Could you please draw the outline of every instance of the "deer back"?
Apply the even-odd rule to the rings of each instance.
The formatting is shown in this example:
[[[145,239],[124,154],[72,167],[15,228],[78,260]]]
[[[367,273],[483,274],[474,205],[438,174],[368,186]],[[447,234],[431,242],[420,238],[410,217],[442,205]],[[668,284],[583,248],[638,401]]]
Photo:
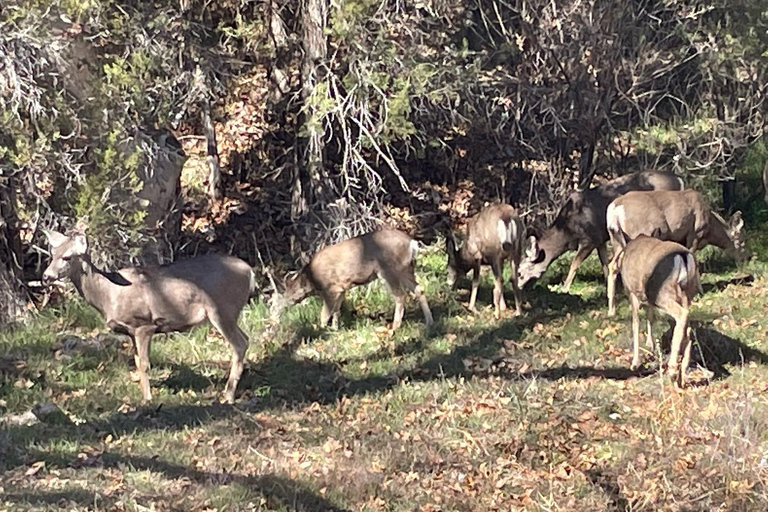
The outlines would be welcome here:
[[[659,306],[670,300],[687,306],[699,288],[699,276],[695,259],[691,251],[677,243],[641,235],[628,243],[620,258],[620,265],[622,280],[627,291],[643,302]]]
[[[355,286],[366,284],[380,275],[389,281],[394,280],[405,273],[413,273],[413,265],[418,245],[406,233],[393,229],[385,229],[346,240],[324,248],[315,254],[308,265],[294,278],[288,281],[284,295],[288,303],[299,302],[311,294],[328,291],[339,292],[348,290]]]

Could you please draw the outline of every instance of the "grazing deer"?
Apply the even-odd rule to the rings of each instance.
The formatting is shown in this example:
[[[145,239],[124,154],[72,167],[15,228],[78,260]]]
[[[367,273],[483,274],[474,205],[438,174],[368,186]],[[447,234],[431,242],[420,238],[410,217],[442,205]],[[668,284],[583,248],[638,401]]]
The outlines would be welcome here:
[[[742,261],[747,255],[742,229],[744,224],[740,212],[736,212],[728,223],[712,211],[702,195],[693,190],[681,191],[638,191],[630,192],[614,200],[607,209],[606,220],[608,231],[614,250],[614,255],[610,264],[607,279],[609,315],[615,314],[615,286],[618,269],[616,259],[626,244],[626,239],[633,239],[642,234],[662,240],[677,242],[694,252],[710,244],[719,247],[738,261]]]
[[[234,401],[236,387],[243,371],[244,359],[249,341],[247,336],[237,325],[239,314],[255,289],[255,276],[250,266],[239,258],[221,255],[206,255],[161,266],[130,267],[114,272],[106,272],[99,269],[91,262],[87,238],[82,232],[69,236],[53,231],[45,231],[51,247],[51,261],[43,274],[43,282],[49,283],[69,276],[81,296],[101,313],[108,327],[117,332],[129,335],[136,349],[136,365],[144,401],[152,400],[148,376],[150,345],[153,334],[184,331],[207,320],[218,330],[231,345],[234,352],[224,398],[229,402]]]
[[[607,277],[608,254],[606,245],[609,238],[606,226],[605,216],[609,203],[621,195],[633,190],[683,190],[683,180],[672,173],[650,171],[646,171],[621,177],[584,191],[573,192],[561,208],[553,222],[540,239],[533,236],[529,238],[529,245],[519,271],[520,277],[519,286],[524,286],[528,281],[539,278],[552,262],[565,252],[576,249],[577,253],[572,262],[566,279],[563,285],[563,291],[568,291],[582,262],[596,249]]]
[[[467,227],[467,235],[465,243],[458,248],[452,235],[446,238],[446,249],[448,257],[448,284],[453,287],[458,275],[473,271],[469,309],[474,312],[480,276],[481,265],[490,265],[495,278],[494,291],[495,315],[497,319],[506,308],[503,292],[502,277],[504,261],[509,259],[512,272],[510,279],[513,287],[515,302],[515,315],[521,315],[521,293],[517,283],[517,272],[521,257],[524,232],[524,226],[514,207],[506,204],[488,206],[469,220]]]
[[[410,291],[417,297],[427,325],[433,324],[433,318],[426,298],[415,277],[416,258],[419,247],[417,242],[401,231],[387,228],[349,239],[324,248],[315,254],[308,265],[295,275],[287,279],[284,292],[273,295],[271,308],[273,316],[277,316],[286,305],[299,303],[311,295],[318,294],[322,299],[321,326],[326,326],[331,319],[333,329],[338,328],[339,311],[346,292],[353,287],[367,284],[378,277],[384,280],[395,299],[395,311],[392,329],[396,330],[401,326],[404,313],[404,298]]]
[[[691,343],[687,331],[689,308],[692,300],[699,288],[699,275],[695,259],[691,251],[677,243],[641,235],[628,243],[617,259],[625,289],[628,293],[632,311],[633,351],[632,370],[640,367],[639,342],[639,309],[642,304],[646,304],[647,322],[647,341],[650,346],[654,346],[652,326],[656,307],[670,315],[675,321],[670,355],[667,367],[669,374],[676,378],[680,387],[684,385],[685,375],[690,359]],[[678,371],[678,357],[682,342],[686,342],[681,366]]]

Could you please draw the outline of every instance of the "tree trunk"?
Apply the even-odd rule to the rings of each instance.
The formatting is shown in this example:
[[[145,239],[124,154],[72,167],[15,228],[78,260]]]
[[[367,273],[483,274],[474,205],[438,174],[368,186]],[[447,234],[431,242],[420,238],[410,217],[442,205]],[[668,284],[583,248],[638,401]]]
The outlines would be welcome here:
[[[202,103],[202,112],[204,133],[206,138],[207,148],[207,157],[206,159],[209,170],[208,187],[208,193],[210,200],[217,200],[222,197],[221,186],[221,175],[215,128],[214,124],[212,120],[210,100],[206,97]]]
[[[317,85],[323,81],[325,72],[324,61],[327,51],[325,31],[328,12],[327,0],[303,0],[301,8],[302,26],[302,45],[304,50],[301,66],[301,96],[304,107],[298,123],[303,136],[299,140],[300,154],[299,168],[303,176],[299,176],[294,182],[294,200],[301,193],[306,205],[328,204],[328,176],[324,167],[324,135],[325,129],[323,120],[318,118],[321,114],[313,104],[313,98]],[[302,188],[302,181],[306,183]]]
[[[23,306],[27,298],[25,291],[22,285],[23,262],[22,258],[21,241],[18,230],[18,221],[16,211],[16,200],[15,185],[13,177],[4,178],[0,177],[0,325],[16,320],[23,311]]]

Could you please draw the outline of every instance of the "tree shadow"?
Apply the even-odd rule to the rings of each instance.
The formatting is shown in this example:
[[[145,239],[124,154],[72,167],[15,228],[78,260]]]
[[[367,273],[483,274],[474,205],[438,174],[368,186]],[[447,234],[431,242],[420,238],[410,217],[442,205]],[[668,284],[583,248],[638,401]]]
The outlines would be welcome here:
[[[20,492],[9,491],[4,493],[2,499],[3,503],[30,506],[39,505],[37,506],[55,505],[62,509],[66,509],[73,504],[90,509],[92,507],[109,505],[113,500],[96,493],[83,489],[68,489],[57,491],[44,491],[40,490]]]
[[[755,278],[754,275],[749,274],[747,275],[737,276],[727,279],[717,281],[713,283],[703,283],[702,286],[705,293],[722,291],[730,285],[751,286],[754,282]]]
[[[589,482],[598,487],[606,494],[609,499],[606,510],[613,512],[626,512],[632,510],[632,505],[624,495],[616,477],[608,474],[599,469],[592,469],[584,473],[589,481]]]
[[[122,470],[126,466],[135,471],[150,471],[161,474],[169,479],[184,478],[205,486],[218,486],[236,484],[260,494],[266,499],[267,506],[271,508],[285,507],[289,510],[313,512],[348,512],[348,510],[317,494],[304,485],[291,479],[274,474],[260,475],[246,475],[225,472],[219,473],[207,472],[171,463],[156,457],[147,457],[125,456],[113,453],[102,453],[95,464],[102,468]],[[6,492],[3,496],[4,502],[22,505],[57,505],[65,507],[73,503],[87,507],[97,504],[101,506],[109,505],[114,500],[83,489],[70,489],[54,492]],[[49,461],[50,454],[36,454],[39,460],[56,463],[61,461]],[[74,454],[69,454],[68,460],[75,458]]]
[[[125,456],[108,453],[104,453],[102,458],[104,467],[111,468],[119,468],[126,465],[137,470],[147,470],[159,473],[170,479],[187,478],[199,484],[219,486],[234,483],[262,494],[267,500],[267,507],[286,507],[290,510],[313,512],[347,512],[347,510],[316,494],[305,486],[291,479],[273,474],[253,476],[234,473],[215,473],[202,471],[170,463],[155,457],[150,458],[146,457]]]

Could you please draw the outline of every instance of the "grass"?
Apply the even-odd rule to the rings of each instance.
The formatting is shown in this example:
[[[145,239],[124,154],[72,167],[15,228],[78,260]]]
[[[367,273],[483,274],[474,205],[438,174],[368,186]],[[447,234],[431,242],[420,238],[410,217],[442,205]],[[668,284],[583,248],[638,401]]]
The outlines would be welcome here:
[[[768,475],[768,292],[764,278],[766,264],[754,259],[739,269],[713,249],[702,254],[706,294],[697,299],[692,314],[696,344],[691,386],[680,391],[658,376],[654,355],[646,354],[647,370],[629,371],[631,335],[627,302],[622,296],[617,317],[607,318],[604,284],[594,255],[583,265],[569,295],[558,290],[569,261],[561,259],[524,295],[529,307],[521,318],[493,319],[491,281],[485,273],[476,316],[466,312],[468,279],[457,293],[444,284],[444,255],[432,248],[420,260],[419,274],[438,324],[427,331],[415,300],[408,303],[405,326],[394,335],[387,330],[395,307],[385,288],[377,283],[350,292],[338,332],[316,328],[320,304],[315,298],[286,311],[279,326],[267,327],[267,308],[260,302],[250,304],[240,320],[252,340],[236,406],[219,404],[229,366],[230,350],[216,333],[205,328],[156,338],[151,349],[153,404],[141,405],[138,384],[130,379],[133,362],[130,344],[105,331],[96,311],[76,299],[64,301],[11,330],[0,331],[0,410],[7,419],[48,400],[56,403],[71,421],[23,426],[0,422],[0,510],[353,510],[357,511],[596,510],[764,510],[768,507],[765,480]],[[765,236],[750,237],[753,248],[766,247]],[[666,318],[655,323],[658,336],[668,330]]]

